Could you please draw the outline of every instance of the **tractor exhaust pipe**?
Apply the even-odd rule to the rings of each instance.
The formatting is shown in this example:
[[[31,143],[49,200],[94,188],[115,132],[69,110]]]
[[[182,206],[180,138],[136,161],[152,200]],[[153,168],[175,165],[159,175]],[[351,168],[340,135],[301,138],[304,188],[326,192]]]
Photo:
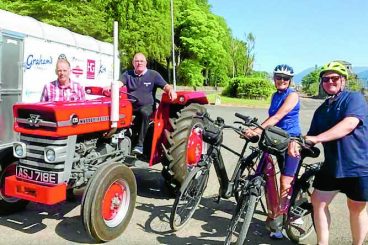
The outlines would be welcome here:
[[[117,124],[119,120],[119,76],[120,66],[118,50],[118,22],[114,20],[114,28],[113,53],[114,60],[113,61],[113,80],[111,86],[111,113],[110,117],[111,123],[111,128],[117,128]]]

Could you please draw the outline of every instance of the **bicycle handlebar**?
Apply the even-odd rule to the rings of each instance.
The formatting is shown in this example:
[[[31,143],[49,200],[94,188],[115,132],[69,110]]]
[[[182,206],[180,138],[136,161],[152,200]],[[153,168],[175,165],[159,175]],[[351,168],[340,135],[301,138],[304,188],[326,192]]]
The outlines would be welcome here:
[[[214,124],[222,130],[226,128],[232,129],[244,139],[254,143],[258,142],[259,138],[258,136],[253,137],[249,139],[244,136],[244,129],[241,127],[233,127],[235,126],[225,124],[224,119],[221,117],[217,117],[216,120],[211,119],[208,113],[201,113],[197,112],[197,116],[195,117],[205,119]],[[255,122],[258,120],[255,118],[252,119],[249,117],[245,117],[244,115],[244,118],[240,118],[244,120],[244,122],[240,122],[236,121],[233,123],[237,123],[247,126],[251,125],[250,122],[254,123],[253,120],[255,119]],[[241,116],[243,116],[243,115],[236,113],[237,114]],[[249,121],[247,120],[250,119]]]
[[[307,156],[314,158],[318,157],[320,153],[320,151],[318,148],[314,147],[314,145],[311,141],[307,141],[302,137],[290,137],[290,140],[295,140],[302,148],[302,155]],[[237,113],[235,113],[235,116],[244,120],[248,127],[249,126],[255,126],[261,129],[262,130],[266,130],[259,124],[258,123],[258,119],[254,117],[254,118]]]
[[[225,128],[231,128],[243,138],[253,143],[259,142],[259,136],[255,136],[251,138],[246,138],[244,135],[244,129],[241,127],[237,128],[233,126],[225,124],[223,118],[217,116],[216,120],[211,119],[208,113],[197,113],[197,117],[204,119],[206,119],[217,126],[222,130]],[[302,137],[290,137],[290,140],[296,141],[302,148],[301,152],[303,156],[306,156],[314,158],[319,157],[320,151],[318,148],[314,147],[312,142],[306,140]],[[242,122],[236,121],[233,123],[237,123],[246,126],[246,127],[255,126],[262,130],[266,130],[258,123],[258,119],[255,117],[250,117],[239,113],[235,113],[235,116],[243,120]]]
[[[293,140],[297,142],[301,147],[302,148],[301,153],[302,155],[310,157],[315,158],[319,156],[320,152],[319,148],[315,147],[313,143],[310,141],[305,140],[304,138],[300,136],[301,137],[290,137],[290,140]]]

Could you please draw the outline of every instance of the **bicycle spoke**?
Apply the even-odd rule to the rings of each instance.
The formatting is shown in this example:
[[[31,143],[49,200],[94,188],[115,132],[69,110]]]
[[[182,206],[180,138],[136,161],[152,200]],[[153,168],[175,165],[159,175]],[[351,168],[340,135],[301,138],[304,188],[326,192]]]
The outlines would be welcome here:
[[[288,222],[286,226],[286,232],[289,238],[295,242],[299,242],[309,236],[313,230],[314,226],[313,221],[313,208],[310,199],[311,194],[312,190],[312,185],[310,184],[307,186],[303,185],[303,184],[307,183],[311,183],[313,181],[314,175],[310,175],[309,176],[307,172],[307,179],[302,181],[302,185],[298,185],[295,190],[295,195],[291,202],[291,206],[288,217]],[[302,186],[307,187],[309,188],[302,188]]]
[[[208,180],[208,170],[204,168],[197,168],[189,174],[188,179],[184,183],[175,201],[170,218],[170,225],[173,230],[178,230],[182,228],[187,223],[194,213],[196,208],[199,204]]]

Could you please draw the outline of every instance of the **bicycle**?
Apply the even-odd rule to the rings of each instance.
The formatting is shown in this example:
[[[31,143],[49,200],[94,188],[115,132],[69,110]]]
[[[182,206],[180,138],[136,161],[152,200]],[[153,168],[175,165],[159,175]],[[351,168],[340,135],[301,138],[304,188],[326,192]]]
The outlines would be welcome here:
[[[294,137],[289,137],[287,133],[281,129],[276,127],[272,127],[262,128],[256,121],[244,116],[240,115],[242,117],[252,121],[253,125],[263,130],[261,138],[259,142],[259,148],[252,148],[253,152],[249,157],[248,162],[258,163],[254,174],[248,175],[244,175],[239,179],[242,190],[228,229],[225,244],[230,244],[233,240],[233,236],[238,236],[236,244],[244,244],[257,204],[261,199],[264,194],[265,196],[268,211],[281,219],[278,224],[271,225],[270,229],[282,226],[289,238],[293,241],[297,243],[306,238],[310,235],[314,228],[313,213],[313,208],[310,199],[314,177],[319,168],[322,163],[316,163],[308,165],[302,162],[306,157],[310,157],[314,158],[318,157],[320,152],[318,148],[307,145],[302,138]],[[279,208],[281,199],[279,196],[274,161],[270,154],[275,155],[285,152],[287,148],[287,144],[291,139],[297,141],[302,147],[300,163],[290,190],[291,198],[286,205],[286,213]],[[278,150],[276,141],[286,144],[286,148]],[[279,136],[274,138],[275,134]],[[304,168],[303,172],[299,171]],[[249,164],[248,167],[253,167]]]
[[[218,203],[221,198],[228,199],[234,195],[237,200],[240,194],[239,183],[239,179],[246,169],[252,171],[247,165],[251,164],[246,161],[245,153],[249,142],[257,142],[257,138],[249,139],[242,137],[245,141],[240,154],[227,146],[222,144],[223,140],[223,129],[231,129],[241,136],[243,136],[243,130],[242,126],[237,128],[231,125],[226,125],[223,118],[219,117],[214,121],[206,114],[199,114],[195,117],[200,118],[204,121],[204,128],[197,128],[201,131],[203,140],[209,146],[201,147],[208,150],[202,154],[201,159],[198,164],[191,169],[178,192],[170,215],[170,225],[172,230],[176,231],[184,227],[193,215],[197,207],[206,188],[209,176],[209,171],[213,163],[220,186],[218,198]],[[230,179],[229,179],[221,153],[222,147],[239,157],[235,168]],[[240,124],[247,127],[246,121],[242,122],[236,121],[235,124]]]

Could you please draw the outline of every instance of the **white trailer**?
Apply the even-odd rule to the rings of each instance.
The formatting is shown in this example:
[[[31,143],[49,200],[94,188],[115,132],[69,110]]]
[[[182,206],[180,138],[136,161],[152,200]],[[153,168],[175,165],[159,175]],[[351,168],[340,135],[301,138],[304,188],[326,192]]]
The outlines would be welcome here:
[[[60,54],[65,54],[71,64],[72,72],[71,79],[80,83],[84,86],[109,86],[113,78],[113,45],[109,43],[99,41],[91,37],[78,34],[65,29],[40,22],[33,18],[19,15],[6,11],[0,9],[0,162],[9,157],[12,143],[15,139],[12,128],[13,124],[12,107],[15,102],[36,102],[40,100],[42,89],[45,84],[57,78],[55,71],[56,60]]]

